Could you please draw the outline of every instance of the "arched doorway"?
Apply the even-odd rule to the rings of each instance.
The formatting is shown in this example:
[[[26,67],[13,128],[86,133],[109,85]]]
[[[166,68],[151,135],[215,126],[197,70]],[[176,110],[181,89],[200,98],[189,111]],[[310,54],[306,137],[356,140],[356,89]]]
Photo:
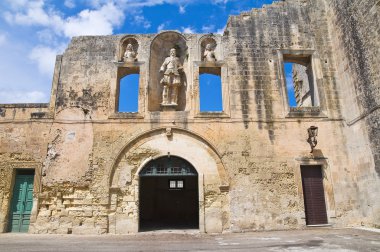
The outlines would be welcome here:
[[[154,197],[147,192],[140,193],[141,186],[140,182],[144,171],[151,167],[152,162],[157,161],[160,157],[171,158],[179,157],[192,168],[197,177],[197,190],[198,196],[194,208],[198,207],[196,216],[194,217],[198,219],[195,226],[200,232],[211,233],[223,233],[224,227],[228,227],[230,219],[228,204],[229,204],[229,183],[226,169],[216,148],[200,135],[194,132],[180,128],[173,127],[169,129],[171,132],[171,136],[167,136],[168,128],[159,128],[144,132],[133,138],[120,149],[116,148],[112,156],[115,156],[113,163],[109,167],[109,184],[110,188],[109,199],[110,204],[109,233],[122,234],[136,233],[142,230],[140,227],[140,210],[144,211],[150,207],[144,208],[144,199],[140,200],[142,195],[146,195],[151,202]],[[120,143],[123,142],[124,138],[120,138]],[[142,189],[144,192],[144,180],[143,183]],[[176,174],[170,174],[170,176],[176,176]]]
[[[149,161],[139,174],[139,231],[144,231],[164,229],[199,229],[199,207],[198,184],[198,173],[190,163],[183,159],[175,156],[165,156]]]

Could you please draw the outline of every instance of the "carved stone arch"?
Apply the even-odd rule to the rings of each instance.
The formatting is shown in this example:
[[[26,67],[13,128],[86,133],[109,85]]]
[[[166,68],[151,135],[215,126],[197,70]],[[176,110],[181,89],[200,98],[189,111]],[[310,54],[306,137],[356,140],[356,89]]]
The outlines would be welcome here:
[[[121,148],[113,162],[109,170],[109,186],[112,187],[118,186],[114,183],[115,170],[127,153],[132,151],[141,146],[155,136],[159,136],[164,139],[170,142],[172,139],[166,135],[167,128],[157,128],[159,129],[150,130],[142,133],[138,135],[133,138]],[[218,176],[220,177],[220,188],[228,188],[229,184],[226,169],[222,161],[221,156],[217,150],[215,146],[202,136],[194,132],[180,128],[175,127],[170,129],[174,139],[179,135],[185,135],[202,144],[204,149],[210,157],[212,157],[217,167]],[[134,176],[138,173],[149,160],[168,154],[165,152],[160,151],[146,151],[145,154],[147,154],[145,159],[140,161],[142,162],[135,168]],[[199,173],[198,169],[193,162],[195,161],[184,158],[183,155],[177,155],[185,159],[195,167]],[[171,152],[172,156],[177,154],[175,152]]]
[[[212,50],[215,50],[213,51],[217,52],[218,45],[217,40],[214,35],[210,34],[207,35],[203,36],[202,36],[199,41],[199,52],[201,56],[201,60],[203,60],[203,57],[205,50],[207,44],[211,44]],[[217,55],[217,60],[220,60],[218,56],[220,55]]]
[[[122,37],[119,43],[119,48],[117,58],[118,61],[123,61],[123,57],[126,50],[126,48],[128,44],[132,44],[133,50],[137,53],[138,53],[139,45],[139,44],[135,36],[131,35],[127,35],[123,37]],[[137,56],[138,59],[138,54]]]
[[[139,173],[150,161],[163,156],[170,155],[178,157],[187,161],[195,168],[198,174],[199,208],[199,227],[201,232],[219,233],[229,226],[229,212],[227,211],[229,202],[228,193],[229,184],[227,174],[219,153],[214,146],[203,137],[193,132],[179,128],[171,128],[171,133],[169,136],[166,128],[160,128],[145,132],[137,136],[130,141],[121,149],[109,170],[110,202],[111,203],[110,212],[118,216],[110,225],[114,227],[115,233],[133,233],[138,232],[139,222]],[[110,233],[114,232],[110,229]]]
[[[187,40],[182,34],[175,31],[164,31],[155,36],[151,43],[150,49],[149,72],[149,82],[148,91],[149,95],[148,106],[149,111],[160,111],[161,109],[160,105],[162,98],[161,96],[162,92],[162,86],[160,85],[160,81],[163,76],[160,72],[160,68],[166,57],[168,57],[171,48],[177,48],[177,57],[179,57],[184,70],[183,74],[181,75],[182,83],[178,97],[178,103],[177,110],[180,111],[188,110],[187,105],[188,103],[186,93],[188,85],[187,84],[187,78],[189,70]]]

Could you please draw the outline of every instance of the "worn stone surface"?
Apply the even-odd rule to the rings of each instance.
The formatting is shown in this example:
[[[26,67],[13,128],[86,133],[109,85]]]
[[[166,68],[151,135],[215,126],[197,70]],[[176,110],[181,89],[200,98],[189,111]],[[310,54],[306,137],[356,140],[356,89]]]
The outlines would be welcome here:
[[[29,233],[80,234],[137,233],[139,224],[139,173],[148,161],[168,154],[180,157],[190,162],[198,172],[200,231],[211,233],[252,230],[295,229],[305,227],[305,214],[300,165],[322,165],[328,222],[337,227],[364,225],[374,227],[380,227],[379,176],[379,113],[377,108],[379,95],[379,68],[378,1],[324,1],[288,0],[275,3],[230,17],[223,35],[211,34],[181,34],[174,31],[165,31],[158,34],[132,34],[108,36],[86,36],[73,38],[63,55],[57,57],[50,104],[0,105],[0,231],[7,231],[10,202],[16,168],[35,168],[34,202]],[[301,61],[307,58],[312,68],[312,84],[316,91],[318,107],[289,108],[285,86],[283,60]],[[171,111],[163,111],[159,68],[173,46],[177,48],[183,69],[183,85],[180,90],[178,107]],[[222,85],[223,111],[216,113],[199,111],[199,75],[206,72],[221,75]],[[120,78],[132,73],[139,73],[138,113],[119,113],[117,109]],[[318,144],[312,155],[306,140],[308,127],[319,126]],[[136,53],[136,61],[122,61],[129,43]],[[204,61],[206,44],[211,44],[216,61]]]
[[[79,236],[65,235],[39,235],[39,236],[27,234],[4,234],[0,236],[0,245],[5,251],[14,252],[22,251],[29,252],[39,251],[44,252],[50,252],[53,246],[57,252],[76,251],[91,252],[100,250],[105,252],[122,251],[234,251],[260,251],[264,252],[285,251],[303,252],[305,251],[318,252],[323,251],[346,252],[352,252],[356,251],[365,252],[371,252],[380,250],[380,234],[378,233],[361,230],[347,229],[308,229],[306,230],[296,230],[240,233],[231,233],[215,235],[204,234],[200,234],[194,230],[186,231],[169,231],[163,232],[157,231],[137,234],[137,235],[113,235],[103,236],[83,235]],[[19,242],[21,238],[23,242]]]

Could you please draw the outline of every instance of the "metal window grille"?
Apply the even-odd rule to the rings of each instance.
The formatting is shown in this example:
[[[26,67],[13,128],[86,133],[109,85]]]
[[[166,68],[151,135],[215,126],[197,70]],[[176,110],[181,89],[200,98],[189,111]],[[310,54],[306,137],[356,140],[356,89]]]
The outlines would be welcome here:
[[[168,158],[164,159],[162,158],[154,161],[148,164],[146,168],[144,168],[140,174],[140,176],[174,176],[172,175],[179,176],[197,176],[197,173],[193,167],[185,161],[178,158],[171,157],[173,158]]]

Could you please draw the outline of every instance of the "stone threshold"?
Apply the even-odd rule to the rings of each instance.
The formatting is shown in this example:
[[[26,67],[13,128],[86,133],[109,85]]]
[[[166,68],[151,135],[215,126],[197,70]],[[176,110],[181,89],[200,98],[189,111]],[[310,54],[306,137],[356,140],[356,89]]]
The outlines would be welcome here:
[[[306,227],[332,227],[332,224],[318,224],[316,225],[306,225]]]

